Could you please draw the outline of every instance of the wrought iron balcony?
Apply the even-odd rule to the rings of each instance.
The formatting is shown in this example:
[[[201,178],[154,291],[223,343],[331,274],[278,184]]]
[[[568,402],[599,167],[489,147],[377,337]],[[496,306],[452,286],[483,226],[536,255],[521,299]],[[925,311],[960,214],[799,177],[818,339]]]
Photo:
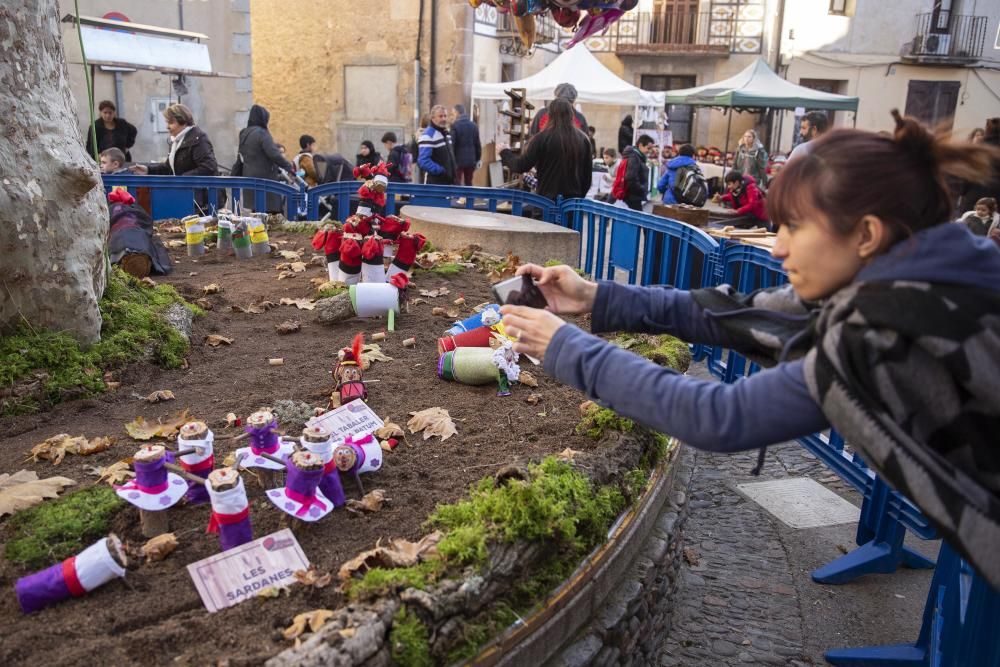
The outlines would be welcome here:
[[[613,44],[609,45],[619,55],[713,55],[725,57],[735,50],[736,20],[714,16],[709,12],[628,12],[608,30]]]
[[[988,16],[955,15],[945,11],[941,11],[916,15],[916,35],[903,55],[903,59],[932,63],[969,63],[977,61],[981,58],[987,35]]]

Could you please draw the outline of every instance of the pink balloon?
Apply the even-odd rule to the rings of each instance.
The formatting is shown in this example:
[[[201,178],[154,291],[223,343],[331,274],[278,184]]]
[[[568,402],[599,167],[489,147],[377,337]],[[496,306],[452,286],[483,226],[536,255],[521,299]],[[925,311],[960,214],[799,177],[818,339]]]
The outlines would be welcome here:
[[[576,44],[588,38],[597,33],[602,32],[615,22],[620,19],[625,12],[619,9],[610,9],[597,14],[586,14],[577,31],[567,45],[567,48],[571,48]]]

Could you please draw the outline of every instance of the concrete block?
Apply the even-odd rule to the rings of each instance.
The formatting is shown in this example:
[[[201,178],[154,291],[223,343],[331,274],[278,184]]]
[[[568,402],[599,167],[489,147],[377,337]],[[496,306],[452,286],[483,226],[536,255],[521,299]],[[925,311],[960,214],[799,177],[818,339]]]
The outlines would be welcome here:
[[[602,643],[600,639],[594,635],[588,635],[568,648],[557,663],[565,667],[588,667],[593,664],[594,659],[602,648]]]
[[[486,252],[502,256],[510,252],[520,257],[522,262],[543,263],[552,258],[576,267],[578,262],[580,246],[580,233],[554,224],[531,219],[498,213],[461,209],[414,206],[404,206],[399,214],[411,220],[411,230],[425,235],[436,247],[446,250],[457,250],[472,244],[478,245]]]

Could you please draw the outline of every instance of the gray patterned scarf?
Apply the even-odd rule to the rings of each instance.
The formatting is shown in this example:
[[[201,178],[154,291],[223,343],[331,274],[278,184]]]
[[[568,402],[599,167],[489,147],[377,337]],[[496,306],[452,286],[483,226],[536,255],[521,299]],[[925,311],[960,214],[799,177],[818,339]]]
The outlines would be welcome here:
[[[839,291],[820,306],[800,302],[788,285],[742,296],[720,289],[694,290],[691,295],[740,343],[737,351],[765,366],[805,356],[805,377],[810,393],[832,424],[876,472],[916,504],[945,538],[996,588],[1000,588],[1000,292],[981,288],[900,281],[853,284]]]

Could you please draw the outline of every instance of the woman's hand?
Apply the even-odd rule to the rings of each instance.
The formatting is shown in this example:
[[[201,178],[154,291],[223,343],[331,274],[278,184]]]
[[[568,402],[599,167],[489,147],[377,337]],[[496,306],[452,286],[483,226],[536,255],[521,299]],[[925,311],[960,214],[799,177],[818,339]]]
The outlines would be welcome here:
[[[146,165],[138,164],[133,164],[129,169],[133,174],[144,175],[148,175],[149,170]]]
[[[512,346],[516,352],[529,355],[540,360],[544,359],[548,347],[557,330],[566,324],[561,318],[546,310],[520,306],[505,305],[500,308],[503,315],[503,323],[506,333],[518,341]]]
[[[597,284],[583,279],[570,267],[566,265],[543,267],[533,264],[525,264],[518,268],[516,275],[531,275],[548,302],[547,309],[553,313],[570,314],[584,314],[592,311],[597,291]]]

